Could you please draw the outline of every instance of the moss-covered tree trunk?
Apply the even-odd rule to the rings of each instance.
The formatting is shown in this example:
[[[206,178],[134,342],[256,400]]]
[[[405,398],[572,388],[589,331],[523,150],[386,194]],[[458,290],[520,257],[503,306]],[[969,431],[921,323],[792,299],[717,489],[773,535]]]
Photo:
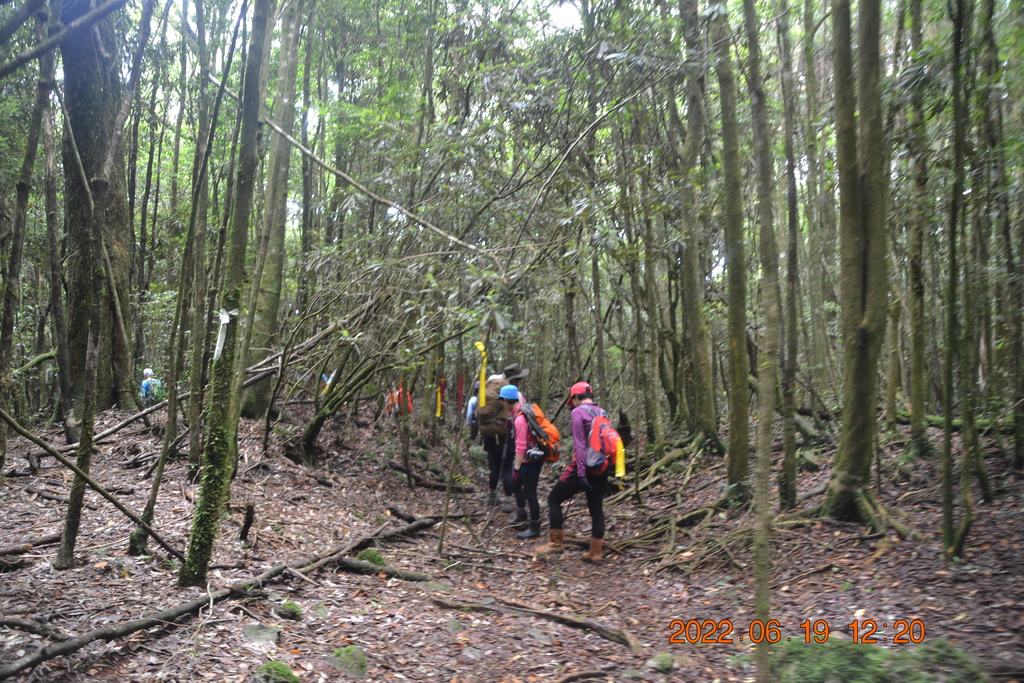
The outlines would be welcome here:
[[[723,5],[717,11],[711,26],[717,60],[716,69],[720,90],[723,146],[722,163],[725,180],[725,252],[728,308],[728,376],[729,410],[728,481],[731,496],[737,499],[746,499],[749,489],[749,390],[748,385],[749,363],[747,352],[746,313],[746,266],[743,221],[742,171],[739,152],[739,130],[736,107],[736,88],[731,56],[730,32],[727,12]]]
[[[206,367],[205,358],[209,326],[207,310],[208,283],[206,269],[206,252],[207,211],[209,203],[209,145],[208,140],[212,127],[210,85],[209,81],[210,61],[207,42],[205,6],[202,0],[196,0],[196,40],[198,48],[198,60],[200,89],[197,120],[198,124],[192,174],[192,213],[195,224],[194,251],[195,266],[192,287],[190,356],[188,384],[190,398],[188,402],[189,444],[190,459],[202,450],[202,421],[203,391]],[[225,61],[230,64],[233,57],[237,33],[236,29]]]
[[[181,586],[204,586],[222,511],[226,501],[233,467],[230,448],[237,438],[237,423],[232,424],[229,418],[233,389],[239,309],[242,301],[245,273],[245,259],[258,160],[259,106],[263,95],[260,78],[268,20],[273,10],[273,0],[255,0],[241,99],[238,172],[234,190],[224,276],[225,285],[221,302],[221,328],[212,368],[207,411],[201,482],[186,561],[177,578]]]
[[[132,390],[132,360],[114,323],[113,298],[106,276],[97,284],[92,280],[92,263],[85,245],[90,239],[92,204],[88,184],[101,173],[104,157],[115,134],[115,124],[123,90],[119,39],[113,14],[97,22],[91,29],[73,33],[61,43],[66,121],[63,151],[67,240],[67,275],[70,373],[77,401],[81,402],[84,390],[84,371],[89,325],[90,301],[95,285],[102,288],[101,322],[98,352],[97,401],[104,408],[118,401],[124,402]],[[117,153],[110,175],[108,195],[103,214],[96,218],[102,227],[101,237],[107,244],[119,301],[127,301],[127,263],[130,241],[123,154]],[[65,26],[88,12],[90,3],[66,2],[63,7],[63,21]]]
[[[885,209],[887,178],[884,167],[882,111],[880,94],[881,54],[879,43],[881,13],[879,0],[869,0],[859,5],[856,81],[853,70],[850,0],[833,0],[832,11],[836,133],[840,199],[841,308],[844,355],[843,418],[839,449],[823,512],[838,519],[861,520],[858,497],[868,480],[873,457],[877,401],[877,364],[886,331],[888,284],[886,256],[887,244]]]

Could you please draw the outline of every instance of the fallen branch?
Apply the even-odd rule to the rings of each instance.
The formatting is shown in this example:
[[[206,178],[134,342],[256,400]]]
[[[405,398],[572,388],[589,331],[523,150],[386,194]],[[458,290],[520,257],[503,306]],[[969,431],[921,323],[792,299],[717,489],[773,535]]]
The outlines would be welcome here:
[[[826,562],[824,564],[803,572],[793,577],[786,579],[779,578],[771,585],[774,590],[783,584],[790,585],[810,576],[819,573],[826,571],[839,566],[835,563],[831,562]]]
[[[4,555],[23,554],[30,551],[35,548],[47,545],[51,545],[59,542],[61,538],[61,533],[56,533],[31,542],[0,548],[0,555]]]
[[[466,603],[448,599],[438,594],[431,594],[431,601],[439,606],[447,608],[480,612],[514,613],[531,615],[573,627],[593,631],[603,638],[627,646],[633,654],[642,654],[642,646],[637,638],[627,631],[607,626],[596,621],[570,614],[553,612],[534,607],[514,600],[494,597],[501,605],[487,605],[480,603]]]
[[[426,479],[405,468],[397,462],[390,460],[386,460],[385,462],[389,468],[400,472],[411,478],[417,486],[439,490],[448,490],[449,484],[447,483]],[[451,484],[451,490],[463,493],[472,493],[477,490],[475,486],[467,485]]]
[[[181,561],[185,562],[185,556],[163,539],[147,524],[140,518],[132,512],[86,473],[51,446],[28,431],[3,410],[0,408],[0,418],[19,434],[39,446],[80,477],[91,487],[140,527],[144,529],[154,540],[170,554]]]
[[[0,617],[0,626],[16,629],[37,635],[51,638],[55,640],[62,641],[70,639],[72,637],[60,630],[60,629],[42,622],[13,617]]]
[[[430,575],[407,571],[388,566],[382,566],[369,562],[355,559],[340,557],[337,561],[339,566],[348,571],[361,574],[384,574],[389,577],[397,578],[408,581],[431,581]]]

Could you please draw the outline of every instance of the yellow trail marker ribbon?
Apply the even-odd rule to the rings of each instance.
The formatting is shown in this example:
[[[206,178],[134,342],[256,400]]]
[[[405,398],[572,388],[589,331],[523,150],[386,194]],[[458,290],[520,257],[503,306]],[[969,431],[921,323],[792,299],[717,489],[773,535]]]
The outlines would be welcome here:
[[[479,377],[479,387],[478,408],[484,407],[486,403],[486,378],[487,354],[485,346],[483,342],[477,341],[474,346],[480,351],[482,358],[481,367]]]

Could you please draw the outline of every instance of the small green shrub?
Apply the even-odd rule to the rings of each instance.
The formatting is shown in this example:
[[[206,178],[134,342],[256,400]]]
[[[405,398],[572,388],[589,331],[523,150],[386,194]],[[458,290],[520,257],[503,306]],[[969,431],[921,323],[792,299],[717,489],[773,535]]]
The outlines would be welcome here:
[[[774,652],[772,663],[772,674],[787,683],[932,683],[939,680],[949,683],[979,683],[988,679],[969,654],[960,650],[943,638],[915,647],[904,649],[899,646],[890,649],[833,638],[823,644],[788,642]]]
[[[292,672],[286,664],[278,661],[270,661],[263,665],[251,678],[252,683],[300,683],[300,679]]]
[[[276,612],[281,618],[298,621],[302,620],[303,615],[301,607],[296,603],[292,601],[287,601],[276,608]]]
[[[358,554],[357,559],[363,561],[371,563],[381,567],[386,566],[386,562],[379,552],[373,549],[365,549]]]

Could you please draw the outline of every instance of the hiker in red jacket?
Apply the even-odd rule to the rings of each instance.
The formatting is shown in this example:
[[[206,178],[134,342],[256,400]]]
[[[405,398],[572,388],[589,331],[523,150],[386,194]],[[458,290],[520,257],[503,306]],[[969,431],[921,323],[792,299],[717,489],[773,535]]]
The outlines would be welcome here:
[[[562,504],[570,499],[581,490],[585,492],[592,523],[590,547],[582,556],[585,561],[598,562],[602,559],[603,542],[605,530],[603,499],[608,487],[610,470],[600,475],[588,474],[586,464],[587,449],[595,415],[604,411],[594,403],[591,386],[586,382],[578,382],[571,387],[567,404],[573,408],[570,418],[574,449],[574,456],[549,494],[549,542],[539,547],[536,552],[539,557],[562,552],[564,539]]]

